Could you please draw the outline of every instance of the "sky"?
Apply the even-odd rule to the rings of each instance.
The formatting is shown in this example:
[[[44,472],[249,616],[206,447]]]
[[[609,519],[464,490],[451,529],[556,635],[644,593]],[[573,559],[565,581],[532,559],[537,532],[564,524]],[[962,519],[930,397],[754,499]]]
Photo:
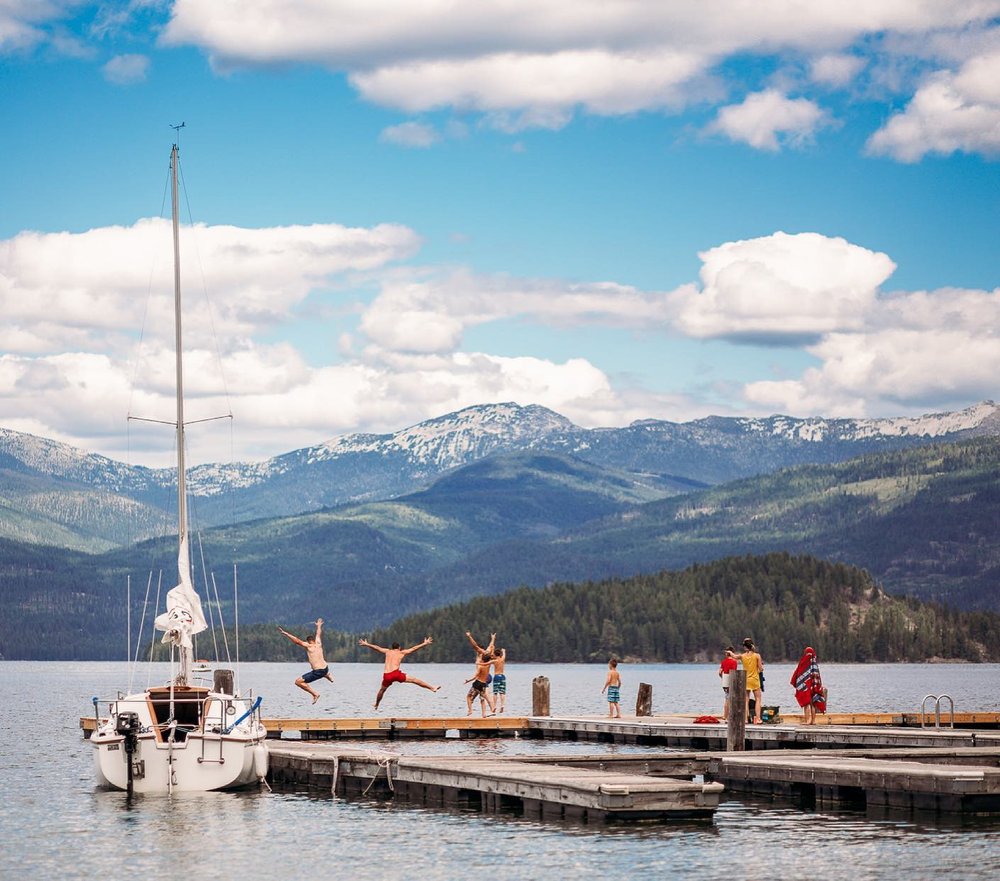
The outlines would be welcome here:
[[[1000,0],[296,0],[0,0],[0,104],[4,131],[0,189],[0,425],[138,464],[164,464],[172,455],[169,429],[128,418],[173,420],[172,256],[167,185],[171,144],[180,145],[187,420],[233,414],[231,429],[200,421],[187,434],[196,460],[258,460],[353,432],[388,432],[471,405],[504,401],[547,406],[584,427],[624,425],[645,418],[685,421],[710,415],[913,416],[1000,398]]]

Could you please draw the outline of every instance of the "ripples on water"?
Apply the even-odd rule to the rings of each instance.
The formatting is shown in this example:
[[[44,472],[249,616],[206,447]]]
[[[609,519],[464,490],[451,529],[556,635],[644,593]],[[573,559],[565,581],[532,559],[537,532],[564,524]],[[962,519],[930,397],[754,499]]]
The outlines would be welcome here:
[[[876,819],[859,813],[803,811],[788,803],[745,799],[724,801],[713,821],[612,826],[539,822],[506,814],[492,815],[290,791],[139,797],[129,803],[123,794],[97,790],[93,784],[90,748],[78,731],[78,716],[88,714],[90,695],[110,696],[125,683],[121,666],[109,664],[0,663],[0,778],[1,878],[71,878],[108,875],[161,876],[174,865],[192,879],[228,879],[245,872],[255,879],[308,872],[318,877],[441,880],[486,874],[507,879],[572,878],[584,872],[603,878],[748,878],[871,879],[992,878],[999,868],[1000,822],[907,817]],[[826,666],[824,672],[841,710],[916,709],[927,692],[953,694],[958,710],[994,709],[997,666]],[[602,713],[603,666],[520,666],[509,667],[511,715],[528,712],[531,679],[535,674],[550,676],[554,713]],[[717,689],[714,666],[626,666],[625,708],[640,680],[652,683],[657,712],[711,712]],[[386,695],[385,716],[464,714],[464,665],[422,665],[416,675],[445,686],[438,696],[411,686],[393,686]],[[635,747],[507,739],[478,741],[363,743],[400,752],[455,752],[491,754],[642,751]],[[314,713],[292,683],[302,665],[244,665],[242,679],[265,696],[265,716],[304,717]],[[368,715],[380,668],[372,665],[340,665],[316,715]],[[767,702],[789,704],[788,665],[769,668]]]

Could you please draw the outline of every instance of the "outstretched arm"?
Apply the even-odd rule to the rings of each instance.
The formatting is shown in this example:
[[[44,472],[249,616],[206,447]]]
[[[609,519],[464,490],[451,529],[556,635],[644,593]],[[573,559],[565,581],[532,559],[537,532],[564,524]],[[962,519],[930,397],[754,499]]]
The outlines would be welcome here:
[[[385,648],[368,642],[365,638],[360,638],[358,644],[361,646],[367,647],[383,654],[384,654],[389,650]]]
[[[485,650],[476,642],[470,631],[466,631],[465,635],[474,649],[479,655],[483,654]]]
[[[318,618],[315,623],[316,627],[315,636],[315,640],[318,644],[321,640],[321,635],[323,622],[323,618]]]
[[[428,636],[424,641],[407,649],[403,650],[402,655],[408,655],[426,646],[431,644],[433,642],[432,637]]]
[[[278,629],[283,635],[296,644],[303,647],[307,644],[302,640],[289,633],[280,627]]]

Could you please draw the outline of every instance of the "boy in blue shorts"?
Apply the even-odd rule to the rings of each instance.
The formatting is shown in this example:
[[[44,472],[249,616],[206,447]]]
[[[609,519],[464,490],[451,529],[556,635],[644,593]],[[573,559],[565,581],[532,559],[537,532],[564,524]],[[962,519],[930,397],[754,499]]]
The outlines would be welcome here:
[[[319,699],[320,695],[309,684],[323,678],[332,682],[333,679],[329,672],[329,668],[325,660],[321,640],[321,634],[323,619],[319,618],[315,623],[316,627],[315,634],[303,641],[279,627],[278,630],[291,641],[305,649],[311,666],[311,670],[295,680],[295,685],[309,693],[312,697],[312,703],[315,704]]]

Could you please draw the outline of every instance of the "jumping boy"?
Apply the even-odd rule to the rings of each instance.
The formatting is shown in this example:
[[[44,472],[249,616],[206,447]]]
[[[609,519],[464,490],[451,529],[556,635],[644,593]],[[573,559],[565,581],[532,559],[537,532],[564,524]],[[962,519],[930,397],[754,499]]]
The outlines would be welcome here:
[[[384,672],[380,689],[377,694],[374,707],[377,710],[384,694],[388,687],[397,682],[414,684],[436,693],[442,686],[433,686],[421,680],[403,673],[400,668],[403,661],[407,656],[433,642],[429,635],[423,642],[403,650],[398,642],[394,642],[391,648],[385,648],[371,643],[363,638],[359,639],[359,645],[370,648],[385,655]]]
[[[319,618],[315,623],[316,627],[315,634],[303,641],[278,626],[279,631],[290,640],[306,650],[307,658],[311,666],[311,670],[295,680],[295,685],[309,693],[312,697],[312,704],[316,703],[320,697],[319,693],[314,690],[309,683],[325,678],[332,682],[333,680],[324,656],[321,638],[323,619]]]

